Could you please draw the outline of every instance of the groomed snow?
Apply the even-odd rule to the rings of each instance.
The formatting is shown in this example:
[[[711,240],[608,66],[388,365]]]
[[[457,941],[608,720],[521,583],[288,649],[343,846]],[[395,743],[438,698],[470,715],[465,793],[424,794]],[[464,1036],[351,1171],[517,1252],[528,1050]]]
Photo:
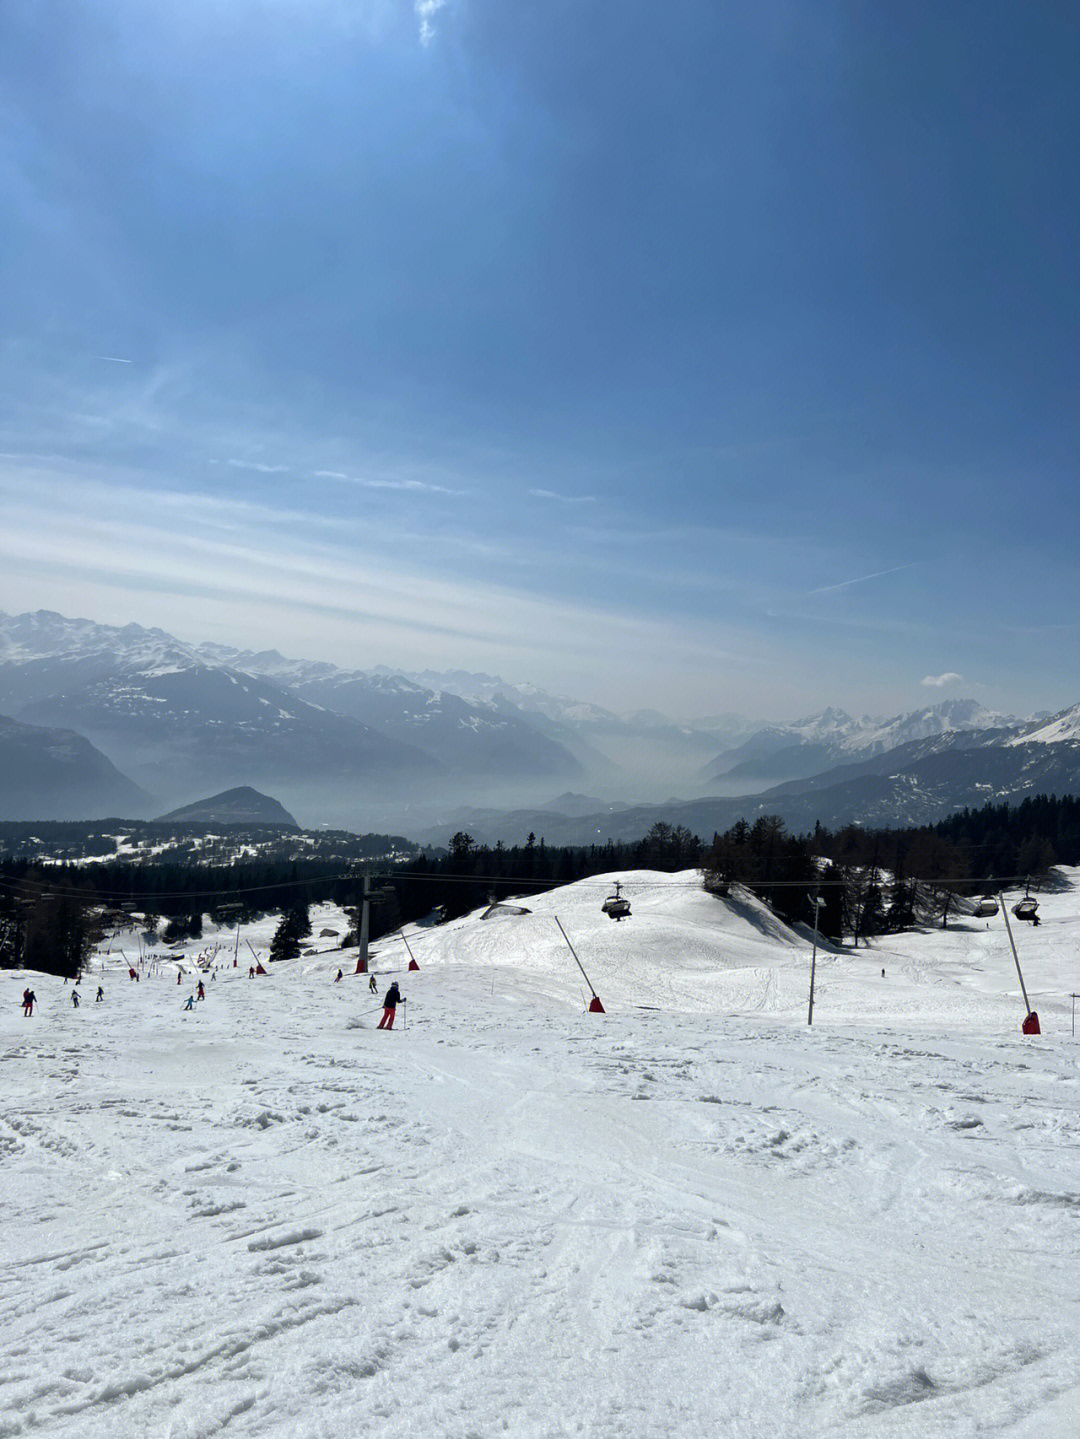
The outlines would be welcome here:
[[[1080,1430],[1080,1041],[1070,1036],[1071,991],[1080,988],[1080,874],[1041,897],[1041,927],[1015,926],[1029,992],[1046,1032],[1022,1038],[1019,988],[1001,917],[889,940],[857,955],[819,952],[814,1028],[805,1027],[809,945],[754,899],[705,896],[694,875],[620,874],[634,914],[616,925],[599,913],[616,875],[521,900],[532,912],[406,930],[421,970],[408,974],[400,938],[374,947],[381,990],[392,967],[409,1002],[393,1034],[376,1031],[375,997],[341,954],[310,955],[249,980],[247,941],[265,952],[274,920],[245,930],[234,970],[232,934],[212,934],[164,962],[133,984],[117,951],[96,958],[75,1011],[63,981],[15,972],[0,973],[2,1227],[0,1231],[0,1435],[315,1438],[413,1436],[800,1439],[816,1436],[1007,1436],[1011,1439],[1074,1439]],[[553,921],[558,914],[608,1012],[584,1012],[584,982]],[[202,952],[207,1000],[183,1011]],[[339,911],[312,909],[313,930],[345,927]],[[18,999],[29,981],[41,1005],[25,1020]],[[137,934],[111,941],[137,956]]]

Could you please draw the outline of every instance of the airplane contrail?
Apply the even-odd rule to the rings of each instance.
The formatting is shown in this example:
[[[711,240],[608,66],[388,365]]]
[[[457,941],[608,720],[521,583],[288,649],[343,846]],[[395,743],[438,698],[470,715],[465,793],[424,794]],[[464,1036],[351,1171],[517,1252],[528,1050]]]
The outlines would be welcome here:
[[[808,592],[812,594],[817,594],[829,592],[901,571],[915,566],[920,563],[916,561],[864,576],[858,577],[831,585],[818,588]]]
[[[128,359],[117,357],[98,355],[91,356],[100,360],[105,361],[130,365],[135,363]]]

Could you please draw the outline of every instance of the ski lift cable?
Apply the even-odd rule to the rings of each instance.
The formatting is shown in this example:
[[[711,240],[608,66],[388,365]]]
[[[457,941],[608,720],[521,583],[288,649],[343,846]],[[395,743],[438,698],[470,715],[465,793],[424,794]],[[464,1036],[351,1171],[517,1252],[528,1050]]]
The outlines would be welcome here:
[[[201,899],[309,888],[313,886],[355,881],[355,873],[351,871],[274,883],[199,890],[161,891],[133,896],[130,886],[122,890],[89,889],[87,884],[66,886],[50,883],[49,892],[52,897],[84,899],[91,905],[123,898],[133,904],[166,900]],[[587,876],[578,880],[560,881],[553,878],[419,874],[397,871],[371,872],[371,879],[402,883],[469,884],[501,885],[517,890],[531,885],[541,892],[562,887],[602,890],[610,889],[610,880],[595,880]],[[784,880],[738,879],[729,882],[747,889],[778,889],[804,887],[809,881],[805,878]],[[640,881],[633,884],[637,892],[702,889],[702,881]],[[986,882],[967,876],[925,878],[910,874],[903,882],[948,886],[979,885]],[[27,883],[38,883],[36,879],[17,879],[0,876],[0,889],[25,897]],[[1020,885],[1027,875],[1005,875],[994,880],[1000,886]],[[817,880],[813,880],[823,888],[839,888],[850,883],[846,878]],[[86,875],[92,887],[92,871],[87,870]]]

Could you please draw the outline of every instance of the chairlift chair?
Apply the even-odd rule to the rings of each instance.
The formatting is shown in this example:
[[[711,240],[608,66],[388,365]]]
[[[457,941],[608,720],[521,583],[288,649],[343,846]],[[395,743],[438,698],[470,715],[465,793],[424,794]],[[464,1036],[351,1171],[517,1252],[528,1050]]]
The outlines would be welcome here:
[[[987,897],[979,900],[975,907],[974,914],[978,917],[990,917],[996,915],[1000,909],[996,900],[991,897]]]
[[[1018,902],[1013,908],[1013,915],[1018,919],[1025,921],[1034,922],[1036,918],[1038,909],[1038,901],[1029,896]]]
[[[631,915],[630,903],[626,898],[621,896],[621,884],[617,882],[615,888],[615,893],[607,897],[602,906],[602,912],[617,921]]]

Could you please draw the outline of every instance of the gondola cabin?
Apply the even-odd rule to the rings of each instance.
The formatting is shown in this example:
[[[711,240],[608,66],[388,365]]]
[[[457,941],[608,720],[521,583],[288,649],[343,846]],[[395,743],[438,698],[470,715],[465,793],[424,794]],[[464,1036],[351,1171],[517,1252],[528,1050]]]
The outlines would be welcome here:
[[[621,885],[616,882],[615,893],[607,897],[602,906],[602,912],[612,919],[617,921],[630,916],[631,912],[630,902],[621,895]]]

